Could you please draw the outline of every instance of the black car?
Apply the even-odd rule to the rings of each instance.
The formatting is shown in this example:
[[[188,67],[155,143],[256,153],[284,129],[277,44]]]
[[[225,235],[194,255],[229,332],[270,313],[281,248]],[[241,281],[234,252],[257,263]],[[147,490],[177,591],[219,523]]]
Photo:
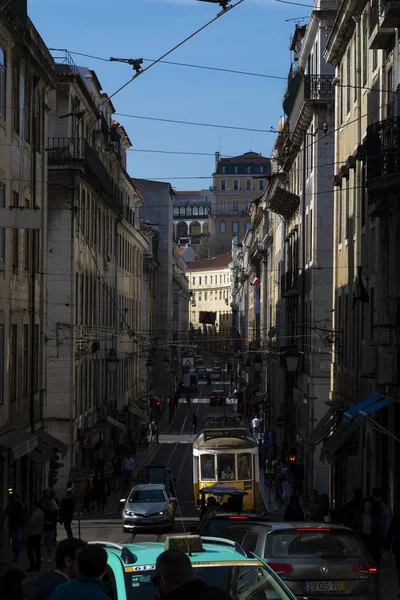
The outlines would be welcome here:
[[[208,372],[206,368],[204,367],[197,367],[195,373],[199,379],[207,379],[208,377]]]
[[[168,466],[164,466],[152,465],[148,465],[139,471],[136,478],[136,484],[163,484],[167,487],[168,491],[171,495],[175,495],[175,481]]]
[[[260,515],[248,513],[243,513],[215,512],[211,512],[204,515],[199,524],[196,530],[201,536],[222,537],[221,532],[225,531],[228,528],[230,528],[236,524],[257,523],[266,522],[270,520],[268,515]]]

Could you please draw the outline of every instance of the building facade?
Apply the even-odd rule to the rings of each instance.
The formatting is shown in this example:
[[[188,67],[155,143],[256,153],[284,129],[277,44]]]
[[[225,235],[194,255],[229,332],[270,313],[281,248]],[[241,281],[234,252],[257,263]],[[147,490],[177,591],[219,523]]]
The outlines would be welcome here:
[[[230,265],[232,261],[232,253],[228,252],[212,258],[200,259],[188,264],[186,273],[188,278],[191,296],[190,317],[191,340],[198,340],[208,341],[213,344],[214,349],[230,348],[231,326],[231,309],[232,293]],[[210,321],[207,317],[204,321],[205,313],[213,315]],[[213,342],[207,340],[207,336],[213,338]]]
[[[391,4],[374,1],[355,5],[347,1],[340,6],[327,42],[324,58],[335,67],[336,82],[335,147],[335,206],[333,292],[334,308],[332,326],[335,334],[332,375],[332,407],[338,416],[345,411],[353,416],[347,421],[340,419],[333,435],[323,446],[323,458],[330,463],[332,496],[340,503],[350,498],[352,487],[361,487],[364,493],[370,493],[373,485],[382,487],[386,500],[393,506],[399,492],[399,469],[398,437],[400,413],[395,399],[399,397],[399,333],[400,297],[399,238],[398,185],[399,175],[397,127],[398,123],[399,50],[398,45],[399,16]],[[359,420],[360,401],[365,401],[364,411],[369,417]]]
[[[51,398],[46,413],[48,430],[67,445],[68,452],[58,476],[57,488],[64,489],[72,465],[90,466],[93,455],[101,446],[105,452],[116,444],[137,438],[140,419],[128,409],[139,398],[140,352],[140,337],[143,267],[143,254],[148,242],[139,229],[140,196],[126,171],[126,152],[131,143],[123,127],[112,119],[113,108],[93,71],[75,66],[69,58],[56,66],[57,87],[49,96],[50,111],[53,116],[49,117],[48,138],[49,181],[48,256],[48,348],[47,368],[48,388]]]
[[[25,503],[30,503],[47,484],[48,465],[54,455],[54,448],[43,441],[47,395],[46,369],[47,349],[46,343],[47,285],[47,172],[46,134],[48,97],[55,84],[52,58],[39,34],[27,15],[26,2],[11,1],[2,7],[0,14],[0,242],[0,270],[1,286],[0,309],[0,514],[4,515],[9,490],[18,492]],[[6,540],[3,518],[0,527],[0,550]]]
[[[270,174],[270,162],[268,158],[254,152],[248,152],[240,156],[229,158],[222,158],[218,152],[215,155],[215,171],[213,175],[213,191],[211,211],[209,218],[209,230],[211,234],[209,243],[210,251],[209,257],[230,251],[233,237],[242,238],[251,226],[248,213],[251,202],[262,194],[266,186],[267,178]]]
[[[199,191],[176,191],[173,211],[174,227],[174,241],[182,247],[189,245],[193,247],[197,258],[203,258],[208,256],[209,240],[209,225],[208,220],[211,208],[213,193],[209,190],[201,190]]]

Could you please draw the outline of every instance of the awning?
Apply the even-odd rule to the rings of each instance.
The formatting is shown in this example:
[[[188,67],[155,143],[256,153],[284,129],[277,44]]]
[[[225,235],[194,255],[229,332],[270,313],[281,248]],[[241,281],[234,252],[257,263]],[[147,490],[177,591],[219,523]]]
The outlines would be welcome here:
[[[130,412],[138,417],[143,420],[147,420],[147,407],[142,407],[141,405],[134,403],[136,404],[133,404],[129,405],[128,409]]]
[[[314,446],[318,445],[321,441],[331,433],[335,426],[337,422],[337,418],[336,411],[331,408],[326,413],[318,423],[306,440],[307,444]]]
[[[40,452],[36,449],[33,450],[27,454],[28,459],[29,458],[36,463],[42,465],[49,461],[49,458],[47,454],[44,454]]]
[[[27,454],[37,447],[37,436],[18,429],[12,429],[0,435],[0,446],[11,450],[14,460],[16,460]]]
[[[47,460],[51,460],[53,458],[54,454],[54,448],[53,448],[38,438],[37,443],[36,450],[47,457]]]
[[[66,457],[68,446],[44,430],[40,430],[35,433],[41,440],[53,448],[57,450],[61,453],[62,457]]]
[[[372,405],[383,397],[381,393],[377,392],[371,395],[362,401],[349,408],[343,415],[343,422],[350,423],[351,419],[359,412],[362,411]]]
[[[107,418],[107,422],[116,427],[120,429],[126,436],[127,432],[127,426],[116,419],[115,419],[112,417],[108,416]]]
[[[335,454],[347,441],[353,434],[357,430],[360,425],[358,421],[352,421],[348,426],[343,423],[339,423],[334,432],[324,443],[322,447],[321,454],[321,461],[324,462],[326,457],[329,463]]]

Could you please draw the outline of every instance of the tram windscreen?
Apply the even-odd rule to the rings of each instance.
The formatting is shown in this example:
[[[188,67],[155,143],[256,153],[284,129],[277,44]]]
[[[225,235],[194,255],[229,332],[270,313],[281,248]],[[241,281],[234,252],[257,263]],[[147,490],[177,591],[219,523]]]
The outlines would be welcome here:
[[[252,455],[249,453],[243,453],[238,455],[237,460],[238,458],[238,480],[248,480],[252,479]]]
[[[218,480],[223,481],[236,480],[235,473],[235,454],[220,454],[217,456],[218,468]]]
[[[214,455],[210,454],[204,454],[200,456],[201,468],[201,478],[203,481],[206,480],[215,481],[215,464]]]

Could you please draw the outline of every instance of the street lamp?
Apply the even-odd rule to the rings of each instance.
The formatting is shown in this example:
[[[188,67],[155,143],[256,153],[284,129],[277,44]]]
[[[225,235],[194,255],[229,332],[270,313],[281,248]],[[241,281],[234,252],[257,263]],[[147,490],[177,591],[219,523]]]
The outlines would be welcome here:
[[[107,372],[112,375],[116,373],[120,359],[118,358],[116,350],[113,347],[109,352],[107,356],[106,361]]]
[[[248,375],[251,371],[252,367],[252,365],[249,359],[248,358],[244,366],[245,370],[245,371]]]
[[[254,362],[254,368],[257,373],[260,373],[262,369],[263,362],[262,358],[258,353],[255,357]]]
[[[153,362],[152,358],[149,358],[146,364],[146,366],[148,374],[151,374],[153,372],[154,368],[154,360]]]

